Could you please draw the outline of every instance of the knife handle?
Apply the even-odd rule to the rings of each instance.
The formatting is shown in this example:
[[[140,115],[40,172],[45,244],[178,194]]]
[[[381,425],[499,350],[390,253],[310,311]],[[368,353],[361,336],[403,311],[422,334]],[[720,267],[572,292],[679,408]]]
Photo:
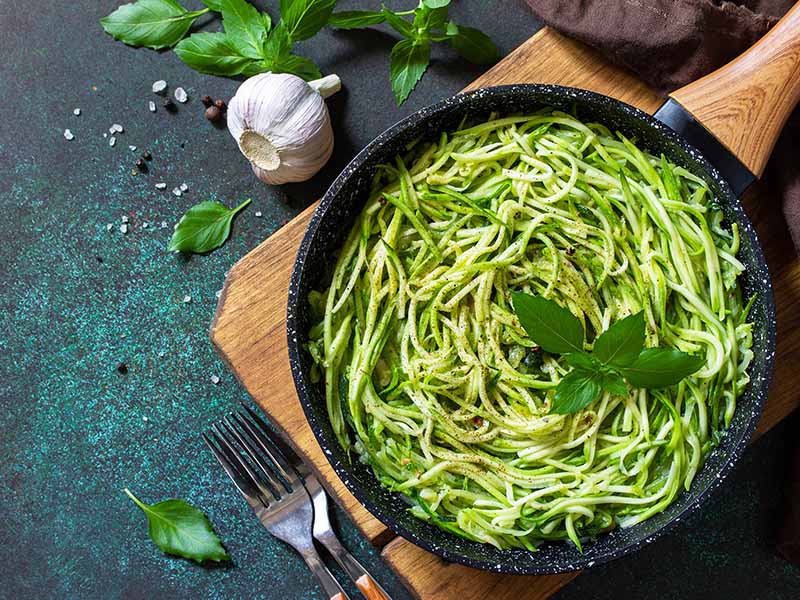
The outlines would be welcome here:
[[[367,600],[390,600],[377,583],[372,578],[369,574],[366,573],[356,580],[356,585]]]
[[[706,76],[669,94],[734,154],[757,178],[761,176],[783,126],[800,98],[800,3],[794,5],[780,21],[752,47],[733,61]]]

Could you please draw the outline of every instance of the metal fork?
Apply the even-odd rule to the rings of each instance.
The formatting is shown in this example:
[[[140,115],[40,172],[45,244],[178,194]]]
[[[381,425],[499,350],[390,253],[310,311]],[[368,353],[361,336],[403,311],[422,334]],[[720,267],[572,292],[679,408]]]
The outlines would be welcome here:
[[[273,457],[276,467],[288,474],[292,481],[292,485],[299,481],[298,474],[302,479],[314,506],[313,537],[323,545],[346,574],[350,577],[367,600],[392,600],[389,595],[354,557],[342,546],[334,532],[329,520],[327,495],[316,476],[307,464],[280,436],[275,434],[255,412],[242,403],[242,407],[249,415],[255,426],[240,413],[236,415],[246,426],[251,425],[255,433],[261,432],[270,441],[277,451]]]
[[[218,424],[213,425],[210,432],[202,434],[203,439],[265,527],[271,534],[292,546],[303,558],[330,600],[349,600],[348,596],[321,560],[314,546],[312,536],[312,521],[314,512],[310,498],[301,482],[283,469],[250,422],[240,414],[232,414],[230,418],[226,417]],[[270,468],[270,463],[275,467],[280,477]],[[242,456],[242,451],[248,458]]]

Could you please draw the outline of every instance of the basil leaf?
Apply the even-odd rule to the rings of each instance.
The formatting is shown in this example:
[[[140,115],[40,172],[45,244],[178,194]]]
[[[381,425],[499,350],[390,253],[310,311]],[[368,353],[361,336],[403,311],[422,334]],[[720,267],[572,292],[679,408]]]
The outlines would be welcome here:
[[[412,24],[401,16],[383,7],[382,13],[390,26],[403,36],[407,38],[413,38],[416,33]]]
[[[190,208],[181,218],[176,227],[169,245],[169,250],[174,251],[198,253],[204,253],[215,249],[222,245],[229,237],[232,220],[235,215],[249,204],[252,200],[248,199],[236,208],[231,209],[218,202],[204,201]]]
[[[580,321],[567,309],[562,307],[555,302],[539,296],[534,296],[514,291],[512,295],[513,306],[522,326],[534,342],[547,352],[556,354],[583,353],[584,330]]]
[[[586,407],[599,397],[601,390],[600,384],[601,376],[597,373],[580,369],[576,369],[567,374],[559,383],[556,388],[553,403],[549,412],[557,414],[572,414]]]
[[[217,0],[218,9],[222,14],[222,23],[229,42],[243,55],[255,59],[262,59],[263,46],[271,21],[268,15],[259,11],[251,4],[245,0]]]
[[[433,29],[443,29],[446,23],[449,9],[445,4],[443,8],[428,7],[425,3],[414,11],[413,27],[418,30],[416,36],[420,37],[420,30],[426,33]]]
[[[422,0],[422,5],[428,8],[433,9],[441,8],[449,6],[451,0]]]
[[[123,5],[113,12],[100,20],[103,30],[114,38],[132,46],[143,46],[155,49],[172,47],[184,37],[197,17],[208,12],[208,9],[190,12],[174,0],[138,0],[137,2]]]
[[[320,70],[315,63],[308,58],[296,55],[289,55],[281,57],[272,64],[272,70],[276,73],[288,73],[296,75],[307,81],[311,81],[322,77]]]
[[[488,36],[479,30],[471,27],[459,26],[456,34],[450,38],[451,45],[459,54],[471,62],[477,64],[490,64],[496,62],[500,56],[500,51]]]
[[[674,385],[684,378],[694,373],[705,364],[705,358],[701,356],[691,355],[675,349],[663,348],[648,348],[641,352],[637,359],[630,365],[619,369],[620,373],[635,387],[649,389]]]
[[[616,366],[627,366],[633,363],[638,357],[643,347],[645,339],[645,327],[644,312],[640,312],[615,322],[594,341],[593,356],[604,363]]]
[[[286,25],[291,41],[297,41],[308,39],[317,33],[328,21],[336,4],[337,0],[280,0],[281,19]]]
[[[392,89],[395,95],[398,106],[403,103],[421,78],[428,66],[430,57],[430,43],[426,40],[413,40],[407,39],[399,42],[394,46],[391,53],[390,74]]]
[[[602,389],[612,394],[612,395],[625,397],[628,393],[628,389],[623,378],[616,373],[611,372],[601,373],[600,385]]]
[[[291,51],[292,43],[285,25],[282,21],[269,33],[263,49],[263,55],[267,63],[271,64],[280,60],[285,57],[290,55]]]
[[[249,77],[255,75],[271,71],[273,70],[273,63],[265,60],[261,60],[257,61],[253,60],[244,67],[239,74],[245,77]]]
[[[340,29],[352,29],[366,27],[383,23],[386,19],[385,15],[381,12],[362,10],[354,10],[350,11],[344,11],[332,14],[327,24]]]
[[[565,355],[566,362],[574,368],[595,371],[599,370],[601,366],[599,362],[594,359],[590,354],[580,352],[582,353],[574,353]]]
[[[230,560],[206,515],[183,500],[179,499],[171,499],[152,505],[144,504],[127,489],[123,490],[145,514],[149,525],[149,534],[153,542],[165,553],[190,559],[196,562],[213,561],[217,562]]]
[[[253,59],[243,56],[230,41],[225,33],[215,33],[203,32],[193,34],[179,43],[175,48],[175,52],[184,63],[199,72],[225,76],[239,75],[243,70]]]

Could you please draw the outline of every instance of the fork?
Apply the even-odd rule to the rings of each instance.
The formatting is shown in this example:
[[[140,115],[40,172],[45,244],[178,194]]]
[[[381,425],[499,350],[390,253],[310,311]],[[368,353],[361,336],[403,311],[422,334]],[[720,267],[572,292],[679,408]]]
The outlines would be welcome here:
[[[254,433],[261,432],[278,451],[274,456],[277,468],[293,477],[292,486],[301,477],[314,506],[313,537],[322,544],[346,574],[350,577],[367,600],[392,600],[389,595],[354,557],[342,546],[334,532],[329,520],[327,495],[316,476],[307,464],[279,435],[275,434],[255,412],[243,403],[242,407],[249,415],[254,424]],[[251,425],[241,413],[237,415],[245,425]]]
[[[269,465],[280,467],[280,463],[273,458],[273,454],[250,423],[240,415],[232,414],[230,418],[226,417],[218,424],[213,425],[210,431],[201,435],[203,439],[246,500],[262,524],[271,534],[292,546],[302,557],[319,582],[329,600],[351,600],[322,561],[314,546],[312,536],[313,505],[307,492],[300,481],[281,468],[276,469],[283,481],[277,477]],[[242,452],[249,458],[243,458]]]

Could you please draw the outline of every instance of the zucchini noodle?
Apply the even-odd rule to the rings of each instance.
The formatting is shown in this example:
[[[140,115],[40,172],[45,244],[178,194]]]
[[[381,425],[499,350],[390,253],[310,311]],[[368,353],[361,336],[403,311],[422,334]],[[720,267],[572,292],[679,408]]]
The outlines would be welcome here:
[[[328,289],[308,296],[314,321],[306,347],[315,362],[311,378],[324,383],[329,419],[342,447],[370,465],[381,484],[408,497],[413,514],[459,536],[500,547],[533,549],[544,540],[571,539],[580,550],[581,542],[617,526],[630,527],[665,509],[692,480],[732,419],[738,398],[748,382],[752,328],[737,280],[744,268],[736,256],[740,240],[735,225],[728,228],[705,182],[688,170],[645,152],[621,135],[550,108],[530,114],[498,117],[444,134],[435,142],[415,141],[392,163],[380,167],[369,199],[340,251]],[[707,358],[704,367],[675,386],[656,390],[630,389],[624,398],[605,393],[585,409],[570,415],[549,414],[555,386],[570,369],[564,360],[539,350],[522,329],[509,301],[511,290],[541,295],[559,303],[583,321],[589,341],[617,320],[644,310],[647,347],[671,347]]]

